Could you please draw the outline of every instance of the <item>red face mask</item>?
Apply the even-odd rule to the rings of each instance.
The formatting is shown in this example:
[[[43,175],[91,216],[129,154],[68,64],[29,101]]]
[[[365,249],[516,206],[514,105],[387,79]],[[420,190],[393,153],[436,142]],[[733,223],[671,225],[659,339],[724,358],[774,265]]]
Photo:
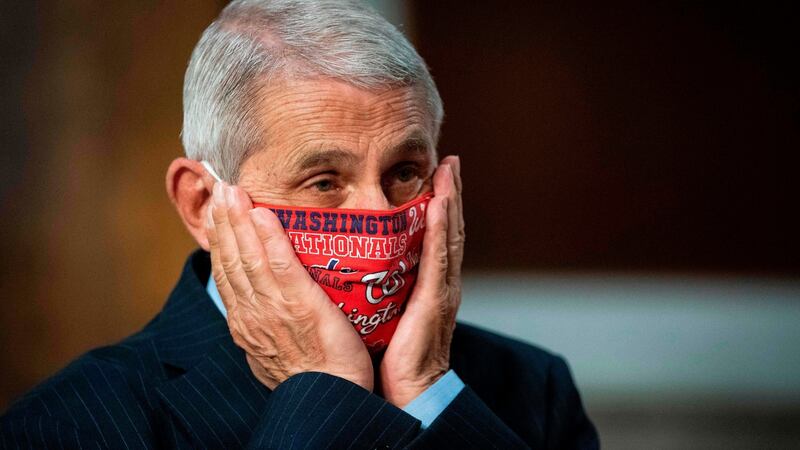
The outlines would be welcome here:
[[[255,203],[253,207],[266,207],[274,212],[284,227],[298,257],[311,276],[346,315],[364,341],[370,353],[378,353],[387,346],[398,324],[399,317],[415,283],[424,234],[426,207],[433,194],[429,193],[395,209],[383,211],[344,209],[324,209],[277,206]]]

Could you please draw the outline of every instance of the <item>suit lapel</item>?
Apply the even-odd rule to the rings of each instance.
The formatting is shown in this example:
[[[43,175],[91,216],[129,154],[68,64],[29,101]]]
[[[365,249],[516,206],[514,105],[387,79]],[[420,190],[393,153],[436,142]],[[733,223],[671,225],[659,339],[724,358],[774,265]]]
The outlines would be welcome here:
[[[204,357],[198,364],[183,375],[164,383],[157,389],[163,404],[180,423],[193,439],[197,445],[210,448],[243,448],[252,434],[264,409],[270,391],[255,379],[246,364],[241,365],[239,360],[243,360],[240,350],[228,348],[225,344],[218,344],[217,348]]]
[[[162,405],[182,426],[198,447],[209,448],[239,448],[246,444],[261,415],[270,391],[255,378],[246,362],[244,352],[233,343],[226,322],[205,291],[210,265],[207,253],[198,251],[190,257],[179,282],[154,326],[156,333],[154,344],[166,373],[172,373],[157,389]]]

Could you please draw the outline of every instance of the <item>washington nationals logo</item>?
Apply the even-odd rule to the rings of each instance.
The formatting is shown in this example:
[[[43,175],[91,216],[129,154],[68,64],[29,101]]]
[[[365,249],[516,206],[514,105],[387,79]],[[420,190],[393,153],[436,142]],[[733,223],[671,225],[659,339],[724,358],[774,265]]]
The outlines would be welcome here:
[[[399,269],[390,272],[387,270],[368,274],[361,278],[361,282],[367,284],[366,293],[366,299],[371,304],[378,304],[386,297],[394,295],[406,284],[402,274],[406,272],[407,266],[403,261],[399,261]],[[378,297],[373,296],[376,285],[381,288]]]

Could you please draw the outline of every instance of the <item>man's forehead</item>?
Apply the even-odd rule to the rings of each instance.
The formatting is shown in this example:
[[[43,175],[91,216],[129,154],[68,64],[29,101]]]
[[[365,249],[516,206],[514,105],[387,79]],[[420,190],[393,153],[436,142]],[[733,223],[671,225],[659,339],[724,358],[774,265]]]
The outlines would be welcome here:
[[[422,90],[414,86],[393,87],[378,91],[366,90],[340,81],[328,79],[311,79],[309,80],[288,80],[272,86],[264,92],[262,106],[262,119],[266,121],[265,126],[274,128],[281,125],[283,121],[290,120],[293,125],[327,125],[334,121],[338,124],[345,123],[359,123],[364,126],[378,126],[388,121],[407,121],[423,124],[431,120]]]
[[[371,92],[336,81],[297,81],[275,86],[265,97],[264,111],[262,117],[267,134],[267,147],[282,166],[295,168],[300,170],[326,162],[353,162],[366,146],[380,149],[381,157],[403,154],[419,156],[423,154],[433,157],[432,129],[433,125],[425,104],[414,88],[404,87],[377,92]]]
[[[326,165],[334,165],[357,164],[360,158],[360,152],[338,143],[316,143],[290,149],[286,154],[285,161],[286,165],[299,171],[306,170],[310,168]],[[393,145],[378,149],[377,158],[382,159],[398,159],[402,158],[411,159],[434,158],[434,150],[425,135],[417,128],[411,128],[407,134],[398,138]]]

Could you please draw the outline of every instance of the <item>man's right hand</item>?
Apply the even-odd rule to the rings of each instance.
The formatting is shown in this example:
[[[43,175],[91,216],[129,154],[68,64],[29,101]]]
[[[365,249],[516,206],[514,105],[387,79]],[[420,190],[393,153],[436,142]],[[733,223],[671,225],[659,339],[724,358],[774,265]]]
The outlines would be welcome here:
[[[214,279],[227,310],[228,325],[235,343],[246,352],[248,362],[254,375],[271,390],[291,376],[303,372],[323,372],[343,378],[372,391],[374,382],[372,362],[364,344],[346,317],[333,303],[318,284],[313,281],[296,256],[283,228],[276,216],[266,208],[253,209],[250,199],[241,188],[217,182],[214,186],[206,223]]]

